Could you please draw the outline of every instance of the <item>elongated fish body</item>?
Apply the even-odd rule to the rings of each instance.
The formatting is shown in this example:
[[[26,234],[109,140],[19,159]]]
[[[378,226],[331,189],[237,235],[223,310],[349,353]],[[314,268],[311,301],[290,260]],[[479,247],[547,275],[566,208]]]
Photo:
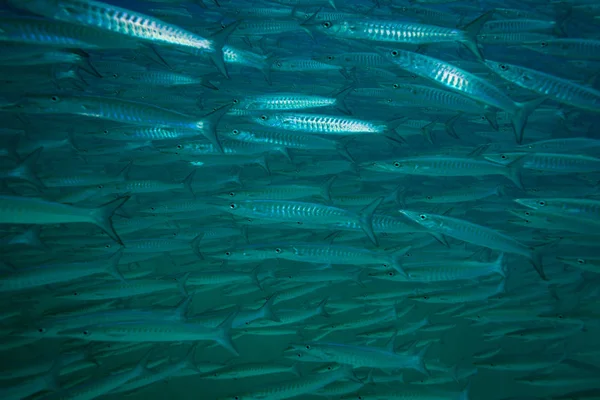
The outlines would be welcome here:
[[[307,95],[292,93],[278,93],[276,94],[270,94],[251,96],[244,98],[233,110],[237,109],[250,110],[292,110],[327,107],[336,105],[336,98],[330,98],[322,96]]]
[[[45,19],[35,18],[11,18],[5,17],[0,19],[0,41],[65,48],[95,49],[102,48],[127,47],[137,47],[137,43],[133,42],[121,41],[115,40],[116,37],[100,30],[58,21],[50,21]]]
[[[225,134],[236,140],[252,143],[258,143],[267,144],[275,146],[282,146],[286,148],[290,148],[306,150],[336,150],[340,147],[335,141],[308,134],[304,135],[293,132],[280,131],[260,130],[232,129]]]
[[[254,122],[267,127],[280,129],[297,132],[303,132],[316,134],[333,135],[368,134],[382,134],[388,129],[386,124],[380,123],[375,123],[352,118],[342,117],[329,115],[290,113],[283,113],[279,114],[264,114],[253,118]]]
[[[195,131],[209,139],[213,145],[222,150],[221,144],[216,135],[216,125],[220,119],[228,110],[229,106],[223,107],[206,116],[202,119],[196,119],[181,113],[153,105],[144,103],[122,100],[109,97],[83,96],[38,95],[40,96],[26,96],[17,104],[4,108],[0,107],[0,110],[14,111],[18,109],[24,112],[36,114],[72,114],[135,125],[140,125],[191,130]]]
[[[224,209],[233,214],[244,217],[255,218],[280,222],[293,222],[299,224],[304,223],[326,225],[346,224],[350,221],[358,221],[362,229],[373,243],[377,244],[372,225],[373,212],[384,198],[379,198],[374,202],[363,210],[360,214],[339,208],[315,203],[285,201],[257,200],[234,202],[231,203]]]
[[[600,60],[600,40],[593,39],[571,38],[545,38],[540,40],[534,39],[520,44],[524,47],[541,53],[575,59],[582,60]]]
[[[387,349],[365,346],[355,346],[335,343],[310,342],[300,345],[292,345],[293,348],[289,350],[289,355],[292,356],[297,352],[301,352],[303,357],[296,358],[300,361],[309,362],[333,362],[346,365],[350,365],[354,368],[366,367],[384,370],[412,369],[419,372],[427,373],[423,361],[423,355],[427,349],[415,354],[400,354]]]
[[[105,204],[99,208],[89,209],[81,208],[64,204],[41,200],[41,199],[12,196],[0,196],[0,223],[11,224],[24,224],[41,225],[75,223],[90,223],[96,225],[117,242],[122,243],[114,229],[111,220],[113,213],[127,201],[130,197],[123,197]]]
[[[498,164],[485,160],[463,157],[433,156],[424,156],[420,157],[377,161],[365,163],[361,167],[367,170],[401,174],[431,176],[474,176],[501,175],[505,176],[513,182],[518,187],[522,187],[519,167],[513,164],[503,165],[498,169]],[[518,158],[511,161],[516,162]]]
[[[546,280],[541,261],[541,255],[537,252],[521,243],[513,238],[495,230],[463,220],[446,216],[405,210],[400,210],[400,212],[412,221],[439,233],[445,235],[470,243],[508,253],[520,255],[529,259],[535,267],[537,271],[543,279]]]
[[[563,198],[549,198],[541,199],[531,198],[529,199],[515,199],[514,201],[524,206],[537,210],[541,210],[545,212],[558,214],[559,215],[569,216],[581,219],[588,219],[594,224],[600,224],[600,201],[589,199]]]
[[[596,112],[600,112],[600,92],[590,87],[577,84],[571,81],[528,68],[512,64],[487,60],[486,65],[503,78],[512,83],[540,94],[547,96],[555,101],[576,107]]]
[[[440,26],[420,24],[420,23],[370,19],[358,19],[316,22],[314,25],[320,32],[340,38],[366,40],[380,42],[422,44],[457,42],[465,44],[477,57],[481,57],[479,50],[475,41],[476,35],[487,20],[491,18],[492,14],[488,13],[477,19],[467,26],[468,31],[455,28],[449,28]]]
[[[447,88],[461,93],[489,106],[506,112],[511,115],[517,141],[520,145],[523,138],[523,131],[529,115],[544,99],[539,100],[528,103],[516,103],[501,90],[485,79],[444,61],[417,53],[398,49],[393,50],[378,48],[378,52],[400,67],[417,75],[435,82]]]
[[[517,159],[522,168],[546,172],[563,173],[592,172],[596,172],[600,171],[600,159],[595,157],[579,155],[548,153],[541,153],[536,152],[523,155],[523,153],[506,153],[495,155],[485,156],[486,159],[493,162],[503,163],[505,159],[515,160]]]
[[[24,1],[10,1],[18,7],[49,18],[62,21],[92,27],[117,34],[129,39],[139,40],[155,44],[168,45],[191,49],[201,54],[205,54],[211,57],[222,73],[226,76],[228,75],[223,66],[222,43],[215,39],[207,39],[176,26],[144,14],[98,1],[90,0],[28,0]]]
[[[341,366],[331,372],[312,374],[306,376],[268,385],[262,389],[259,389],[238,395],[232,395],[218,400],[228,400],[236,397],[246,400],[283,400],[312,393],[327,386],[327,385],[342,379],[355,378],[351,369],[346,366]]]

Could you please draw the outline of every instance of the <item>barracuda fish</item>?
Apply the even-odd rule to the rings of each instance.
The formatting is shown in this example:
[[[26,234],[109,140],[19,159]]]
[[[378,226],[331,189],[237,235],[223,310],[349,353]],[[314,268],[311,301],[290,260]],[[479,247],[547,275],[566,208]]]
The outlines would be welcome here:
[[[122,244],[122,242],[113,227],[111,219],[113,215],[129,198],[128,196],[123,197],[105,204],[97,208],[87,209],[72,206],[33,198],[29,198],[14,196],[0,196],[0,223],[7,224],[33,224],[40,225],[55,224],[78,223],[90,223],[95,225],[101,229],[115,241]]]
[[[128,39],[144,41],[154,44],[175,46],[189,49],[201,54],[209,56],[213,62],[224,76],[228,77],[224,64],[222,48],[227,38],[240,22],[232,24],[211,38],[207,39],[176,26],[147,15],[98,1],[88,0],[53,0],[49,2],[44,0],[33,0],[19,1],[9,0],[15,6],[52,19],[91,27],[121,35]],[[152,25],[152,29],[147,28]]]
[[[381,203],[384,198],[380,198],[375,201],[366,207],[359,213],[349,211],[335,207],[314,203],[266,200],[254,200],[233,202],[226,206],[219,206],[228,212],[241,217],[255,218],[277,222],[285,221],[300,224],[309,223],[313,224],[317,223],[324,226],[337,224],[342,225],[352,222],[357,222],[372,243],[377,245],[377,240],[373,231],[373,215],[375,210]]]
[[[600,91],[548,74],[528,68],[512,64],[488,60],[485,61],[486,65],[503,78],[517,85],[548,97],[556,101],[576,107],[596,112],[600,112]]]
[[[540,251],[526,246],[513,238],[502,233],[481,225],[476,224],[463,220],[442,215],[405,210],[398,210],[410,220],[436,232],[470,243],[508,253],[520,255],[529,259],[542,279],[546,279],[542,264],[542,257]]]
[[[280,93],[268,95],[259,95],[247,97],[238,102],[234,101],[234,106],[230,112],[236,112],[236,110],[250,111],[261,110],[292,110],[316,108],[329,107],[334,107],[347,114],[351,114],[343,101],[353,88],[349,87],[339,92],[335,98],[321,96],[307,95],[291,93]]]
[[[441,60],[406,50],[377,48],[379,53],[401,68],[414,73],[419,76],[437,83],[447,88],[461,93],[473,99],[489,106],[506,112],[511,115],[512,122],[517,143],[521,144],[523,140],[523,132],[529,116],[546,98],[542,98],[523,103],[516,102],[511,99],[501,90],[483,78]]]
[[[38,114],[75,114],[99,119],[139,125],[159,126],[169,128],[189,129],[194,131],[210,140],[213,145],[222,150],[216,131],[217,124],[221,118],[228,110],[230,106],[223,107],[199,120],[178,112],[169,110],[149,104],[114,99],[105,97],[44,95],[46,96],[28,96],[24,98],[17,104],[0,110],[8,111],[16,109],[29,113]]]
[[[492,17],[492,13],[487,13],[468,24],[463,29],[447,28],[438,26],[421,24],[410,22],[400,22],[368,19],[364,20],[355,19],[351,20],[317,21],[310,19],[303,24],[322,33],[338,38],[355,39],[379,42],[406,43],[419,45],[436,43],[455,42],[463,44],[476,56],[482,59],[483,57],[477,45],[476,39],[477,35],[486,22]]]
[[[501,175],[505,176],[509,179],[519,188],[524,188],[521,179],[521,173],[517,163],[518,157],[513,158],[510,163],[503,164],[502,168],[498,168],[494,163],[488,161],[471,158],[461,157],[444,157],[437,156],[433,157],[424,157],[410,158],[369,162],[361,165],[361,168],[372,171],[376,171],[399,174],[433,176],[474,176]]]
[[[415,353],[409,353],[403,354],[394,352],[391,346],[385,349],[375,347],[359,346],[354,346],[335,343],[311,342],[306,343],[292,344],[286,352],[286,356],[301,362],[333,362],[358,368],[363,367],[375,368],[385,370],[412,369],[423,374],[429,374],[423,360],[424,354],[428,351],[428,346]]]

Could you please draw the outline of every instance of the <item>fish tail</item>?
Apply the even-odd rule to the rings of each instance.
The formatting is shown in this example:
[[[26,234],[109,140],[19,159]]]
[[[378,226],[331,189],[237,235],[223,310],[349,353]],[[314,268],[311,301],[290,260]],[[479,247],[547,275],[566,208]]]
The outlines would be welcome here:
[[[100,206],[97,208],[91,210],[91,222],[93,223],[101,229],[115,241],[121,245],[124,245],[114,228],[112,222],[112,217],[117,210],[131,197],[129,196],[123,196]]]
[[[462,112],[448,119],[445,124],[445,130],[447,134],[451,137],[456,139],[460,139],[457,133],[456,134],[455,125],[456,121],[464,114]]]
[[[194,177],[196,172],[195,168],[182,182],[183,186],[191,193],[194,198],[196,198],[196,196],[193,190],[192,183]]]
[[[493,11],[488,11],[469,23],[462,27],[463,31],[463,40],[460,42],[466,47],[480,60],[484,59],[483,55],[478,45],[477,40],[477,36],[481,30],[484,24],[488,22],[493,16]]]
[[[495,260],[493,270],[504,278],[506,278],[507,274],[507,265],[504,261],[504,253],[500,253],[497,259]]]
[[[471,382],[468,382],[466,386],[464,388],[460,393],[458,400],[469,400],[470,396]]]
[[[548,280],[545,274],[543,267],[542,252],[538,249],[532,249],[531,251],[530,260],[534,267],[537,272],[543,280]]]
[[[321,196],[329,203],[333,202],[332,201],[331,196],[331,189],[333,182],[337,179],[337,175],[333,175],[333,176],[327,179],[321,187]]]
[[[320,315],[326,317],[330,317],[330,314],[326,311],[325,307],[329,299],[329,297],[325,297],[318,305],[316,311],[317,311],[317,315]]]
[[[524,129],[527,122],[529,116],[538,106],[546,100],[545,96],[528,102],[515,103],[517,107],[517,111],[513,116],[512,123],[516,140],[518,144],[522,144],[523,140],[524,133]]]
[[[272,307],[274,303],[275,297],[276,299],[276,294],[275,294],[271,296],[270,296],[263,306],[261,308],[261,314],[263,319],[271,320],[272,321],[279,322],[281,321],[279,317],[274,312]]]
[[[43,147],[39,147],[23,159],[14,170],[14,177],[21,179],[33,185],[39,189],[43,189],[46,187],[42,181],[38,177],[34,171],[35,167],[40,156],[44,148]]]
[[[223,50],[224,45],[225,46],[227,39],[230,35],[237,27],[241,23],[241,19],[230,24],[214,35],[211,38],[213,42],[214,50],[210,55],[212,61],[220,73],[227,78],[230,78],[225,65]]]
[[[401,249],[394,252],[391,257],[392,257],[392,265],[393,269],[400,273],[404,277],[408,278],[408,274],[406,272],[402,267],[402,262],[403,258],[406,254],[411,248],[413,246],[408,246],[406,247]]]
[[[233,104],[228,104],[219,108],[204,116],[204,122],[208,125],[202,129],[202,133],[215,147],[219,152],[224,153],[222,145],[217,134],[217,127],[222,117],[229,111]]]
[[[378,247],[378,242],[373,229],[373,220],[374,212],[384,199],[384,197],[380,197],[364,208],[360,211],[359,216],[359,221],[362,229],[374,245]]]
[[[106,266],[106,272],[120,281],[125,282],[125,279],[121,273],[118,268],[120,260],[123,254],[123,249],[121,249],[110,257]]]
[[[217,326],[217,335],[214,340],[220,345],[236,356],[239,356],[239,353],[232,339],[231,334],[233,323],[239,312],[236,310],[229,315],[222,323]]]
[[[506,166],[506,171],[505,176],[509,179],[514,183],[516,187],[522,190],[524,190],[524,186],[522,180],[522,172],[521,165],[516,163],[512,163],[512,164]]]
[[[417,361],[416,370],[428,376],[432,376],[430,372],[427,368],[425,362],[425,355],[428,350],[430,346],[430,344],[425,346],[417,353],[415,355]]]
[[[351,85],[348,87],[343,89],[335,96],[336,100],[336,108],[345,114],[350,115],[352,114],[351,110],[348,108],[345,102],[346,97],[351,93],[355,86]]]

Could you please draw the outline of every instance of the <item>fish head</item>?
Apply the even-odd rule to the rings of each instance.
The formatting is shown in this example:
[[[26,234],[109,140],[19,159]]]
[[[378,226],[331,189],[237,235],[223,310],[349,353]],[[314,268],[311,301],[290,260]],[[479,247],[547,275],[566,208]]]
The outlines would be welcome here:
[[[556,257],[558,260],[567,265],[572,266],[579,268],[585,267],[586,266],[590,264],[590,260],[582,257]],[[593,260],[597,263],[596,264],[600,263],[598,260]]]
[[[508,80],[516,80],[522,73],[519,68],[507,63],[488,60],[485,61],[486,66],[492,70],[495,73],[504,78]]]
[[[302,26],[310,30],[315,32],[319,32],[326,35],[335,35],[341,32],[352,34],[352,32],[357,32],[356,25],[355,25],[348,21],[319,20],[316,17],[316,15],[314,15],[306,21],[302,23]]]
[[[407,218],[413,222],[418,224],[426,228],[435,228],[437,224],[436,220],[434,215],[423,212],[420,212],[409,210],[402,209],[398,211]]]
[[[541,53],[547,54],[551,54],[552,53],[551,49],[556,46],[551,42],[547,40],[540,40],[538,41],[530,41],[520,44],[520,46],[529,50],[535,51]]]
[[[523,157],[524,153],[500,153],[496,154],[487,154],[483,157],[488,161],[498,164],[503,165],[508,165],[519,160],[519,159]]]
[[[543,209],[547,207],[548,203],[546,200],[538,198],[525,198],[521,199],[514,199],[515,202],[526,207],[537,210]]]
[[[324,361],[323,357],[319,353],[317,348],[309,343],[291,343],[288,348],[284,350],[284,357],[290,359],[294,360],[298,360],[306,362],[320,362]]]

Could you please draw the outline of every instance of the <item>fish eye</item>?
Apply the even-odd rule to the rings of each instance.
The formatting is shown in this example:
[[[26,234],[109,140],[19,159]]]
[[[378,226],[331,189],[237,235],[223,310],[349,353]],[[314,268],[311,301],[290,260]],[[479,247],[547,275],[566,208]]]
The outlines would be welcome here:
[[[326,21],[322,23],[322,26],[325,28],[330,28],[332,25],[332,23],[328,21]]]
[[[237,99],[233,99],[233,104],[238,104],[239,102],[239,100]]]
[[[402,165],[401,163],[396,161],[396,162],[393,163],[394,167],[397,167],[398,168],[402,166]]]
[[[428,300],[429,298],[430,297],[426,295],[424,296],[423,297],[424,300]]]
[[[398,56],[399,52],[396,50],[392,50],[390,54],[393,56]]]
[[[333,60],[334,58],[334,56],[331,56],[331,55],[326,58],[329,60]]]
[[[538,205],[541,206],[545,206],[546,204],[546,202],[542,200],[538,202]]]
[[[40,333],[45,333],[46,331],[46,329],[44,328],[39,328],[38,331]]]
[[[276,248],[275,251],[278,255],[279,254],[283,251],[279,248]]]
[[[421,220],[423,220],[427,219],[427,216],[423,214],[419,216]]]
[[[540,43],[541,47],[547,47],[548,45],[548,43],[546,42],[542,42]]]
[[[307,345],[305,346],[308,351],[310,349],[310,345]]]
[[[394,85],[393,83],[393,88],[395,88],[395,89],[399,88],[399,84],[395,83]]]
[[[565,317],[561,314],[559,314],[556,316],[560,319],[563,319]]]
[[[80,294],[78,292],[74,292],[72,293],[74,296],[78,296]]]
[[[388,276],[393,277],[395,275],[394,272],[390,272],[392,271],[388,272]]]
[[[238,206],[234,203],[232,203],[228,206],[232,209],[236,209],[237,207]]]
[[[585,264],[585,260],[583,259],[577,259],[577,262],[580,264]]]
[[[265,115],[261,115],[260,118],[260,119],[264,121],[268,119],[269,118]]]
[[[57,102],[59,101],[59,97],[57,96],[53,96],[50,98],[52,102]]]
[[[82,332],[84,336],[87,336],[91,333],[87,330],[85,330]]]
[[[502,71],[506,71],[508,68],[506,65],[502,64],[500,64],[499,67]]]
[[[530,216],[531,216],[531,214],[528,210],[527,212],[526,210],[525,215]]]
[[[392,103],[393,101],[393,99],[389,98],[386,100],[388,103]]]
[[[98,189],[102,189],[105,187],[102,185],[98,185],[97,187]]]
[[[235,129],[233,131],[232,129],[232,134],[237,135],[239,134],[239,130]]]
[[[432,196],[427,196],[426,198],[429,200],[433,199],[432,198]]]
[[[106,244],[104,247],[107,249],[111,248],[112,247],[111,244]]]
[[[499,157],[504,160],[508,158],[506,155],[503,154]]]
[[[235,192],[229,192],[229,196],[232,197],[234,197],[235,196]]]
[[[279,60],[277,63],[276,61],[276,66],[279,67],[283,66],[282,65],[282,64]]]
[[[183,147],[184,146],[180,144],[176,146],[178,150],[179,149],[182,149]]]

